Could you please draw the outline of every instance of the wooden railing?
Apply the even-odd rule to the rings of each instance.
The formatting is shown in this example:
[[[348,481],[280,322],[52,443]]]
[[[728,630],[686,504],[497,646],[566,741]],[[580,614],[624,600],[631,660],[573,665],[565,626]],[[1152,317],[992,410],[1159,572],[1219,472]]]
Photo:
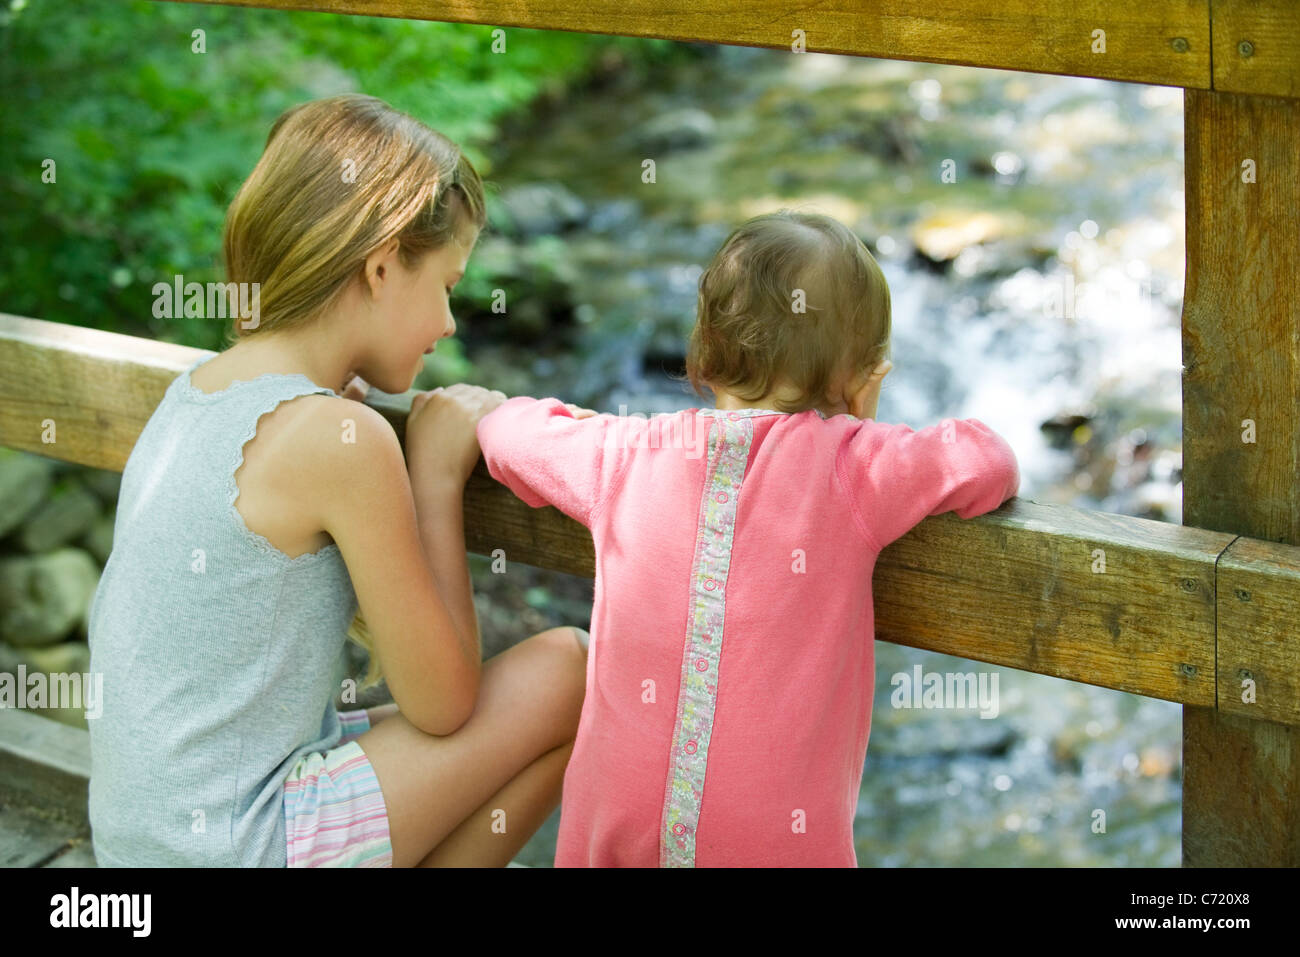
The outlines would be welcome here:
[[[1292,629],[1299,599],[1300,548],[1185,526],[1015,498],[993,512],[967,521],[950,514],[929,518],[881,553],[874,576],[877,637],[892,642],[1258,719],[1300,724],[1300,656]],[[208,352],[107,332],[0,314],[0,445],[118,472],[166,388],[182,369]],[[590,531],[551,506],[533,510],[490,477],[481,459],[465,491],[466,548],[483,556],[501,548],[509,560],[588,577],[595,575]],[[412,393],[398,397],[372,391],[366,402],[383,413],[402,439]],[[1237,691],[1241,672],[1254,677],[1257,701],[1245,705]]]
[[[787,10],[768,0],[701,0],[665,7],[600,0],[568,5],[530,0],[227,0],[227,4],[576,31],[927,61],[1185,87],[1186,283],[1183,317],[1183,526],[1016,499],[970,522],[949,515],[930,518],[882,552],[874,577],[877,636],[890,641],[1183,703],[1183,865],[1300,865],[1300,473],[1300,86],[1300,6],[1287,0],[1153,0],[1147,3],[1093,4],[1069,0],[842,0]],[[200,354],[196,350],[10,316],[0,316],[0,444],[118,470],[169,381]],[[517,561],[584,575],[594,574],[588,530],[551,508],[532,510],[490,479],[480,465],[466,489],[467,548],[485,554],[499,547]],[[404,435],[405,400],[377,395],[369,400]],[[55,445],[41,443],[41,420],[59,421]]]
[[[961,65],[1277,96],[1300,96],[1300,33],[1296,32],[1297,11],[1292,0],[1147,0],[1131,3],[1070,0],[830,0],[822,3],[781,5],[769,0],[689,0],[683,3],[629,3],[625,0],[587,0],[577,3],[531,0],[172,0],[186,2],[365,15],[786,49],[801,45],[806,51]]]

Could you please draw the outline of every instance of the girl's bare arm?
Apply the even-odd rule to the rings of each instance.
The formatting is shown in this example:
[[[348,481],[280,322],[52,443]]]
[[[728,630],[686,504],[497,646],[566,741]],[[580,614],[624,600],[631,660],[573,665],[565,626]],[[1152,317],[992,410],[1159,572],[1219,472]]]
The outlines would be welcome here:
[[[424,514],[418,515],[402,450],[392,426],[374,409],[340,398],[322,397],[293,434],[291,453],[312,477],[303,495],[317,513],[314,518],[339,546],[390,689],[401,712],[412,724],[431,735],[450,735],[469,719],[477,699],[481,667],[477,625],[469,590],[458,497],[454,507],[449,493],[421,492]],[[339,422],[351,419],[355,441],[341,441]],[[454,531],[438,525],[441,521],[456,526]]]
[[[481,634],[472,595],[472,586],[466,552],[463,522],[463,487],[445,472],[425,477],[413,463],[409,474],[418,520],[419,536],[440,592],[463,640],[463,652],[468,659],[481,661]]]

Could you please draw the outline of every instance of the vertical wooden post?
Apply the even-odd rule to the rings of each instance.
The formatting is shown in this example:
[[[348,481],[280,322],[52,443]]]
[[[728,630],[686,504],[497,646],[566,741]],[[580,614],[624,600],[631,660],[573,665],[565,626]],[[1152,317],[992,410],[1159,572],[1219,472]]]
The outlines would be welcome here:
[[[1184,524],[1300,546],[1300,100],[1185,89],[1186,285],[1182,324],[1183,384]],[[1183,866],[1300,866],[1300,727],[1255,720],[1209,708],[1183,706]],[[1216,701],[1242,695],[1241,677],[1219,671]]]

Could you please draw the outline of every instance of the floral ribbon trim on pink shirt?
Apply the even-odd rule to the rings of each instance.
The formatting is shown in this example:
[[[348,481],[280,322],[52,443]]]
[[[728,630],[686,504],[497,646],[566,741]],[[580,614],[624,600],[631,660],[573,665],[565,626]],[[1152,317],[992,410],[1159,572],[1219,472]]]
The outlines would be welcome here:
[[[715,712],[725,609],[725,588],[730,562],[739,493],[753,436],[752,414],[782,414],[767,410],[745,409],[732,411],[699,410],[718,420],[718,430],[709,452],[708,470],[700,510],[692,587],[692,614],[685,641],[677,712],[661,828],[660,867],[694,867],[696,832],[703,795],[709,745]]]

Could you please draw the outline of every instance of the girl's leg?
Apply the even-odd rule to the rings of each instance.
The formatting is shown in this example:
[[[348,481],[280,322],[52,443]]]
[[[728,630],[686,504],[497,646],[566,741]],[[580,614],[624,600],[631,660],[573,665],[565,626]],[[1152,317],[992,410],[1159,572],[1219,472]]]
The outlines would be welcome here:
[[[561,778],[568,755],[537,759],[570,746],[575,737],[585,688],[586,633],[577,628],[561,627],[543,632],[484,662],[478,702],[469,720],[452,735],[436,738],[417,729],[398,711],[355,739],[373,765],[387,809],[394,867],[415,866],[424,860],[455,832],[460,831],[445,855],[460,862],[463,853],[488,853],[488,864],[499,859],[507,840],[521,847],[555,807],[551,801],[557,766]],[[492,830],[494,809],[505,809],[505,835]],[[481,812],[488,823],[486,836],[473,819]]]
[[[418,867],[504,867],[511,861],[557,807],[560,801],[564,774],[573,748],[571,743],[548,752],[531,764],[463,822],[419,863]],[[398,711],[397,705],[391,703],[366,709],[372,727]],[[504,810],[509,826],[505,833],[492,827],[497,809]]]
[[[564,773],[573,749],[571,743],[548,752],[536,760],[470,816],[420,862],[419,867],[505,867],[531,838],[560,803]],[[493,826],[503,813],[508,826],[504,832]]]

